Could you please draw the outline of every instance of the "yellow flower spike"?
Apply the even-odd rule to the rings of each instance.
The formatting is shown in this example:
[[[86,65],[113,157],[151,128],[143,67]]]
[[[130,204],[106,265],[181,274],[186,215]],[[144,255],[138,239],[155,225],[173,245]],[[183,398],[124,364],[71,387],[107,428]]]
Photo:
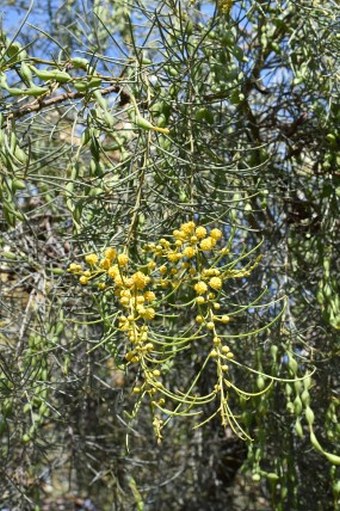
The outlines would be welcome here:
[[[201,295],[205,293],[208,289],[208,288],[207,284],[203,281],[198,281],[194,286],[194,290],[195,290],[197,294]]]
[[[98,263],[99,258],[96,254],[92,253],[85,256],[85,262],[90,265],[93,266]]]
[[[79,283],[84,286],[88,284],[89,280],[89,278],[84,275],[82,275],[79,279]]]
[[[202,239],[206,237],[207,231],[205,227],[201,226],[200,226],[196,228],[195,233],[198,239]]]
[[[209,283],[210,287],[217,291],[221,289],[222,287],[222,279],[218,277],[212,277],[209,281]]]
[[[122,253],[118,255],[117,258],[118,265],[123,267],[127,265],[129,261],[129,257],[126,254]]]

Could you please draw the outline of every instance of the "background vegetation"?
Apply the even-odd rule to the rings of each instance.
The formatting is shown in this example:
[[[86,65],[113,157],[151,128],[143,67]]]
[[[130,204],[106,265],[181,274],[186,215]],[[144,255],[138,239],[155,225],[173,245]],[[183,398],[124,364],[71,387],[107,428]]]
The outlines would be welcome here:
[[[337,239],[339,182],[338,5],[332,1],[235,1],[203,2],[102,0],[53,2],[3,2],[3,23],[0,39],[0,195],[1,199],[0,278],[1,311],[0,326],[0,509],[21,510],[69,509],[98,510],[242,510],[337,510],[340,489],[335,467],[340,463],[335,451],[339,441],[337,364],[339,317]],[[157,347],[134,362],[125,358],[132,345],[118,319],[122,305],[115,294],[92,278],[96,260],[85,256],[102,254],[109,246],[130,257],[129,272],[141,271],[157,282],[156,318],[150,322],[151,336]],[[191,280],[181,276],[178,263],[161,250],[167,269],[163,289],[154,245],[171,241],[173,231],[192,221],[210,230],[219,228],[222,235],[215,250],[228,247],[217,264],[210,252],[199,249]],[[216,300],[229,321],[214,326],[235,357],[228,362],[227,381],[255,397],[250,398],[230,387],[226,389],[229,423],[223,427],[215,397],[221,395],[210,330],[197,328],[197,312],[211,310]],[[204,268],[222,271],[223,287],[200,308],[195,287]],[[200,411],[200,415],[187,415],[174,399],[186,400],[189,387],[193,399],[187,411]],[[205,398],[198,408],[198,398],[215,392],[213,401]],[[71,264],[81,264],[81,270],[67,271]],[[147,376],[157,365],[161,375]],[[201,428],[193,428],[213,415]]]

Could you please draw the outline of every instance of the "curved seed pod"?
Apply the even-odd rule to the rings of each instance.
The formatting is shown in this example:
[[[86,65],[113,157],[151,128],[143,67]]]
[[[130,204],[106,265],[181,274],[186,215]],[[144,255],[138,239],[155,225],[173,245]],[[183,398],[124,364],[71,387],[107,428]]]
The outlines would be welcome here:
[[[71,64],[72,64],[74,68],[79,69],[87,70],[88,64],[89,66],[89,62],[87,59],[79,57],[75,57],[71,59]]]
[[[72,78],[68,73],[64,71],[54,70],[41,70],[31,65],[29,66],[31,70],[36,76],[42,80],[54,80],[60,83],[65,83],[69,82]]]
[[[22,78],[26,81],[29,86],[33,85],[33,77],[32,72],[28,65],[23,61],[20,66],[20,71]]]

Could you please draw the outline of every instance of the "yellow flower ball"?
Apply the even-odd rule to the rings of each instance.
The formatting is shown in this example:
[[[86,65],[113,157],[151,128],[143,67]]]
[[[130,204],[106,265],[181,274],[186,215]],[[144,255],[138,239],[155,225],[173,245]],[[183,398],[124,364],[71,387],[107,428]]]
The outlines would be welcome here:
[[[80,264],[72,263],[71,263],[68,268],[68,271],[73,273],[77,272],[82,271],[82,266]]]
[[[111,264],[111,260],[107,258],[104,258],[100,260],[99,266],[104,269],[106,270],[110,268]]]
[[[196,251],[193,247],[189,246],[183,250],[183,255],[186,257],[191,258],[195,256],[196,252]]]
[[[213,321],[209,321],[206,325],[206,326],[209,330],[213,330],[215,326],[214,322]]]
[[[79,279],[79,283],[82,285],[87,285],[89,281],[89,278],[83,275],[83,277],[82,275]]]
[[[202,281],[200,281],[195,284],[194,289],[196,292],[196,293],[200,295],[205,293],[207,291],[208,287],[206,283]]]
[[[202,239],[206,237],[207,232],[206,228],[202,226],[200,226],[196,228],[195,233],[198,239]]]
[[[145,300],[151,302],[155,300],[156,298],[156,296],[154,292],[152,291],[148,291],[144,293],[144,296]]]
[[[117,265],[113,265],[115,266],[110,267],[107,271],[108,276],[113,279],[118,275],[119,275],[119,270]]]
[[[222,231],[220,229],[214,228],[210,233],[210,235],[213,239],[218,240],[222,237]]]
[[[219,277],[213,277],[209,280],[209,284],[211,288],[217,291],[221,289],[222,285],[222,279]]]
[[[203,239],[202,240],[200,243],[200,247],[203,251],[207,251],[213,249],[216,244],[216,240],[210,237]]]
[[[136,271],[132,276],[133,285],[134,285],[136,289],[143,289],[147,286],[150,281],[150,277],[146,275],[142,272],[140,271]]]
[[[226,324],[230,322],[230,317],[227,315],[222,315],[220,319],[221,322],[225,324]]]
[[[112,247],[108,247],[105,251],[104,253],[105,257],[111,261],[115,259],[117,255],[117,254],[116,250]]]
[[[122,253],[117,256],[117,259],[119,266],[125,266],[127,265],[129,261],[129,257],[126,254]]]
[[[92,253],[85,256],[85,260],[87,264],[91,265],[95,265],[98,261],[99,259],[97,255],[93,253]]]

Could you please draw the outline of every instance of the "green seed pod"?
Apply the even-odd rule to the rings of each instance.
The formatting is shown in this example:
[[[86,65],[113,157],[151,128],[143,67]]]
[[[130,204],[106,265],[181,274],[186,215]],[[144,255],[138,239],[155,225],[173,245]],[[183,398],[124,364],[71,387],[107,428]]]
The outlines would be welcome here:
[[[50,90],[46,87],[34,86],[35,87],[31,87],[24,90],[24,94],[30,96],[37,97],[48,92]]]
[[[89,62],[87,59],[78,57],[75,57],[71,59],[71,62],[74,68],[79,69],[87,70],[88,64],[89,66]]]
[[[261,475],[258,473],[253,473],[252,478],[253,481],[255,482],[259,482],[261,479]]]
[[[19,190],[23,190],[26,189],[26,185],[25,181],[24,181],[20,179],[14,179],[12,182],[12,186],[11,186],[13,193],[14,193]]]
[[[323,454],[324,452],[314,433],[314,432],[311,428],[310,433],[310,439],[311,443],[316,450]]]
[[[27,85],[31,86],[33,83],[33,77],[32,72],[28,65],[23,61],[20,66],[20,72],[23,79],[25,80],[26,84]]]
[[[289,355],[289,359],[288,366],[290,370],[291,370],[294,375],[297,373],[298,368],[298,364],[294,358],[293,359],[291,355]]]
[[[277,359],[278,347],[276,345],[272,345],[270,349],[271,354],[274,361]]]
[[[304,406],[308,406],[310,403],[310,395],[307,389],[304,389],[304,390],[301,395],[301,400]]]
[[[30,438],[29,434],[24,434],[22,437],[22,441],[24,444],[28,444],[31,440],[31,436]]]
[[[259,390],[262,390],[265,386],[265,381],[262,375],[258,375],[256,382],[256,384]]]
[[[294,386],[296,394],[299,394],[302,388],[302,382],[299,380],[298,380],[294,382]]]
[[[304,378],[303,383],[305,389],[307,390],[311,387],[312,383],[312,379],[311,376],[306,376],[308,377]]]
[[[67,72],[54,69],[52,70],[45,70],[39,69],[31,65],[29,67],[34,74],[39,78],[42,80],[53,80],[58,82],[59,83],[66,83],[70,81],[72,77],[67,73]]]
[[[297,418],[295,422],[295,428],[297,435],[301,438],[305,437],[304,436],[304,434],[302,426],[299,418]]]
[[[267,479],[273,482],[277,482],[279,480],[279,476],[275,473],[273,472],[271,472],[266,474]]]
[[[293,391],[292,387],[291,385],[287,383],[285,386],[285,392],[287,397],[290,397],[292,395]]]
[[[28,160],[28,155],[21,149],[19,145],[18,144],[15,148],[14,153],[14,157],[19,164],[26,164]]]
[[[294,403],[294,411],[296,415],[300,415],[302,411],[303,407],[302,402],[299,396],[296,396],[296,397],[293,403]]]
[[[314,413],[312,410],[308,405],[305,410],[305,416],[308,424],[311,426],[313,425],[314,421],[315,418]]]

